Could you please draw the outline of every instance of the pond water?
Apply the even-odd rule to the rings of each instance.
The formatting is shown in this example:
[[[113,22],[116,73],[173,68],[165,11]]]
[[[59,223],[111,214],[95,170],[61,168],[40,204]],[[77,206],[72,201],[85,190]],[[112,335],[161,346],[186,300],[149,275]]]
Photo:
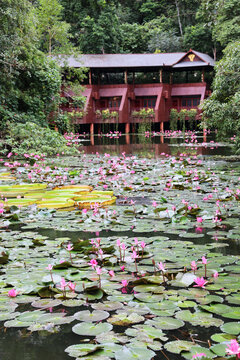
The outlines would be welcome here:
[[[74,185],[78,184],[91,185],[97,191],[112,191],[117,198],[116,203],[102,208],[96,206],[85,211],[76,208],[59,210],[42,208],[36,206],[5,208],[0,223],[0,360],[64,360],[71,359],[94,360],[169,359],[173,360],[190,359],[197,353],[207,353],[206,359],[226,359],[225,350],[230,340],[240,335],[240,299],[239,284],[240,262],[240,228],[239,224],[240,196],[240,168],[237,162],[218,161],[212,155],[232,155],[232,146],[217,143],[211,133],[204,140],[200,134],[190,134],[184,138],[179,135],[175,137],[145,134],[141,136],[131,135],[125,136],[118,134],[81,138],[84,154],[75,157],[40,160],[33,166],[24,166],[21,161],[7,165],[0,170],[1,185],[6,184],[1,174],[9,169],[14,179],[9,178],[8,183],[13,184],[31,180],[37,183],[47,183],[51,187],[64,184]],[[66,293],[60,287],[61,278],[76,285],[75,293],[68,288]],[[88,264],[93,258],[97,261],[101,274]],[[6,294],[12,287],[20,293],[11,299]],[[203,277],[207,283],[197,287],[196,279]],[[190,266],[192,261],[196,261],[197,271]],[[84,344],[84,348],[70,347],[78,344]],[[51,274],[47,268],[50,263],[53,267]],[[64,351],[68,348],[71,357]],[[109,271],[114,271],[114,276],[110,275]]]
[[[149,158],[161,156],[162,153],[175,156],[184,152],[193,155],[198,155],[207,156],[216,155],[227,156],[232,154],[232,146],[227,143],[222,143],[216,140],[216,133],[210,133],[203,137],[203,133],[199,132],[194,133],[190,132],[184,137],[181,133],[178,133],[174,136],[166,135],[168,136],[163,136],[157,132],[150,135],[147,131],[145,134],[138,135],[138,134],[121,135],[121,133],[110,133],[107,135],[100,134],[92,136],[87,136],[82,138],[82,148],[86,154],[94,154],[97,152],[101,154],[107,152],[113,155],[118,155],[124,152],[128,155],[136,155]]]

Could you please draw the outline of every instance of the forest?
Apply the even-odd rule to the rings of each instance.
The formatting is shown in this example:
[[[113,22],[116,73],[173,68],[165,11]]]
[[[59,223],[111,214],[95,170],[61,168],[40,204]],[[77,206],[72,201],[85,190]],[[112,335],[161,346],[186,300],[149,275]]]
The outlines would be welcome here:
[[[153,53],[186,51],[192,49],[209,54],[217,61],[212,97],[203,106],[206,124],[220,129],[223,135],[238,134],[240,125],[240,111],[239,107],[240,93],[239,69],[240,53],[240,13],[238,0],[135,0],[27,0],[0,0],[0,68],[1,76],[0,99],[0,130],[3,135],[10,124],[19,123],[34,122],[41,126],[47,126],[49,115],[58,108],[61,74],[57,64],[48,55],[59,53],[63,54],[82,53]],[[62,114],[56,111],[57,117],[61,120]],[[85,74],[79,73],[78,78],[82,78]]]

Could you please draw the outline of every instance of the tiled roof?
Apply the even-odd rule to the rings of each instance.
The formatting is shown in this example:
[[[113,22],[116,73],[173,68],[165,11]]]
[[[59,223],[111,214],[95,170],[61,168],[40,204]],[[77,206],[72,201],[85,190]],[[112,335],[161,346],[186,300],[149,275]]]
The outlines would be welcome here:
[[[114,69],[114,68],[118,69],[145,68],[149,67],[156,68],[164,67],[164,66],[176,68],[183,67],[209,66],[214,66],[214,62],[212,58],[208,55],[193,51],[197,56],[203,60],[203,62],[200,61],[196,62],[188,62],[178,63],[187,53],[183,52],[175,53],[144,54],[81,54],[77,56],[68,56],[64,55],[52,56],[57,60],[61,66],[66,66],[78,68],[83,67],[94,69],[108,69],[106,68]]]

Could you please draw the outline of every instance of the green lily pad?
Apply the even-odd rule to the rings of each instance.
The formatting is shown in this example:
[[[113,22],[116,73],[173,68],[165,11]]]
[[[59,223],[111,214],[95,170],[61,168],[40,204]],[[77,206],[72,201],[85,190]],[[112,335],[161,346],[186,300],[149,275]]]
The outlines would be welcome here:
[[[126,326],[144,321],[145,319],[144,317],[135,313],[128,315],[125,313],[120,313],[122,314],[117,314],[112,316],[112,317],[107,320],[108,322],[114,325],[125,326]]]
[[[168,351],[172,353],[179,354],[184,351],[189,351],[194,345],[194,343],[192,342],[181,340],[177,340],[175,341],[171,341],[164,345],[164,348]]]
[[[157,317],[152,320],[147,320],[145,323],[149,325],[151,325],[157,328],[158,329],[166,330],[170,330],[177,329],[183,326],[184,326],[184,321],[170,317]]]
[[[77,358],[77,357],[81,357],[86,355],[95,353],[98,350],[104,348],[99,345],[91,344],[78,344],[76,345],[72,345],[66,348],[65,351],[66,352],[67,352],[69,356]]]
[[[109,313],[105,311],[99,310],[94,310],[92,313],[88,310],[83,310],[85,311],[81,311],[74,314],[74,318],[80,321],[86,322],[90,322],[101,321],[109,317]]]
[[[139,347],[123,346],[121,350],[117,351],[115,354],[115,359],[118,360],[150,360],[155,357],[155,352],[144,347]]]
[[[224,342],[229,341],[234,338],[232,336],[231,334],[219,333],[215,333],[217,334],[213,334],[211,337],[212,340],[216,342],[220,343]]]
[[[225,356],[226,354],[226,352],[227,344],[218,344],[211,346],[210,350],[216,354],[216,355],[221,356]]]
[[[111,324],[107,323],[100,323],[95,325],[91,323],[80,323],[73,326],[72,331],[78,335],[87,336],[95,336],[108,331],[112,330],[113,326]]]
[[[123,308],[123,304],[117,301],[105,301],[107,302],[99,303],[95,303],[91,305],[93,309],[97,310],[110,311],[115,311],[115,310]]]
[[[234,335],[239,335],[240,333],[240,322],[227,322],[229,323],[224,323],[220,328],[223,332]]]
[[[216,326],[218,327],[222,325],[223,323],[224,322],[220,319],[214,318],[213,319],[212,314],[199,311],[194,313],[192,313],[188,310],[183,310],[176,313],[176,318],[179,319],[189,322],[193,325],[196,326],[202,326],[207,328],[212,326]]]

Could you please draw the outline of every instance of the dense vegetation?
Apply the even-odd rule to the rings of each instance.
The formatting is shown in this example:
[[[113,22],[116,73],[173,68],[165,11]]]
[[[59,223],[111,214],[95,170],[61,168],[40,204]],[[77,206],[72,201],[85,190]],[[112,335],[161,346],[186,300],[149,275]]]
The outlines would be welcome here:
[[[239,21],[240,13],[238,0],[160,0],[71,0],[0,0],[0,70],[1,76],[0,99],[0,132],[5,133],[8,123],[24,123],[30,121],[35,122],[42,126],[47,126],[49,117],[53,116],[57,118],[60,114],[56,111],[59,100],[59,92],[61,77],[59,67],[45,54],[78,52],[87,53],[129,53],[186,51],[190,48],[207,53],[219,61],[224,54],[224,59],[217,68],[218,73],[232,58],[235,46],[234,42],[240,39],[240,25]],[[215,126],[222,128],[222,116],[225,110],[214,112],[209,110],[209,105],[205,105],[206,115]],[[215,94],[221,92],[221,82],[215,80],[214,87],[214,95],[211,100],[211,109],[218,107],[223,108],[222,100]],[[235,94],[234,86],[230,86],[223,95],[226,100]],[[239,70],[237,66],[233,66],[231,79],[235,79],[235,73],[239,75]],[[238,111],[233,116],[237,124],[240,122]]]

